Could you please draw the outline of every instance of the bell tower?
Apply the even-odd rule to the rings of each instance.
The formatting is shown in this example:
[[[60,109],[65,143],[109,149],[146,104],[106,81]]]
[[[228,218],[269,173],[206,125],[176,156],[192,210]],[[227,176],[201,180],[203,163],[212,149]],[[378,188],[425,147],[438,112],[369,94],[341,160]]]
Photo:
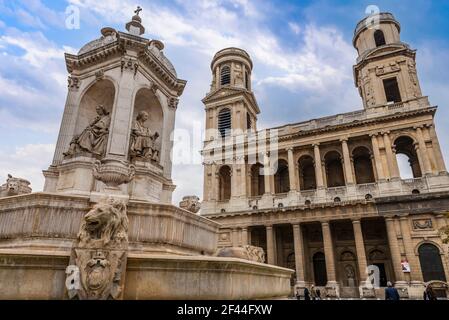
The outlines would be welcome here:
[[[401,42],[400,36],[401,28],[400,24],[391,13],[380,13],[366,18],[359,22],[354,32],[353,45],[357,49],[358,53],[357,63],[354,67],[354,72],[355,84],[358,89],[363,101],[364,107],[366,109],[384,105],[410,101],[422,97],[422,93],[417,75],[415,59],[416,59],[416,50],[411,49],[408,44]]]
[[[259,108],[252,90],[251,79],[253,64],[249,54],[244,50],[237,48],[226,48],[216,53],[211,63],[212,79],[211,90],[203,100],[206,111],[206,130],[208,133],[205,141],[209,141],[231,135],[236,135],[241,134],[249,130],[256,131],[257,116],[260,112]]]

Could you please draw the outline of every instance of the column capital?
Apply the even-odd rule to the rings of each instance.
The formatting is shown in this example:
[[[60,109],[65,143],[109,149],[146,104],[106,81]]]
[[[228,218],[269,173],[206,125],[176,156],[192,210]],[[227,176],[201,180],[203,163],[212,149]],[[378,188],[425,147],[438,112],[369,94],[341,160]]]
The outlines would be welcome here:
[[[381,133],[380,134],[384,136],[388,136],[391,132],[388,130],[386,131],[381,131]]]
[[[378,132],[373,132],[368,135],[372,138],[374,138],[380,135],[380,133]]]
[[[294,147],[289,147],[285,149],[289,152],[293,152],[294,151]]]
[[[340,138],[340,142],[345,143],[347,143],[349,139],[349,137],[342,137],[344,138]]]
[[[318,142],[314,142],[316,143],[312,143],[312,146],[315,148],[320,146],[320,143]]]
[[[272,229],[274,225],[272,224],[265,224],[266,229]]]
[[[357,218],[353,218],[352,220],[352,224],[361,224],[361,219]]]
[[[413,126],[413,129],[418,131],[422,131],[420,130],[425,126],[423,125],[417,125]]]
[[[330,220],[324,220],[326,221],[322,221],[321,224],[323,227],[328,227],[330,223]]]
[[[295,222],[291,224],[293,225],[292,226],[297,228],[298,227],[302,226],[301,225],[301,223],[299,222]]]

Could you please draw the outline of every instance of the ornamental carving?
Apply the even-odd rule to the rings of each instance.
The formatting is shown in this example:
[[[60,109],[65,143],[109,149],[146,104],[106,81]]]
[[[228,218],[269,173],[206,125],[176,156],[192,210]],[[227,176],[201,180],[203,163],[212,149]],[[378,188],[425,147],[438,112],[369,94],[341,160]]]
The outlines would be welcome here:
[[[104,159],[102,160],[97,160],[94,165],[93,172],[94,178],[104,183],[109,187],[117,188],[119,186],[131,182],[134,177],[135,173],[135,166],[126,162],[113,159]]]
[[[125,58],[121,60],[121,71],[127,70],[134,71],[134,76],[136,75],[139,67],[139,63],[137,60],[129,58],[130,59],[125,59]]]
[[[219,249],[216,256],[220,257],[237,258],[256,262],[263,263],[265,262],[265,253],[262,248],[248,245],[237,247],[231,247]]]
[[[179,99],[177,98],[170,98],[169,101],[169,107],[173,109],[177,109],[179,103]]]
[[[79,89],[81,82],[79,78],[74,76],[69,76],[68,79],[68,87],[74,89]]]
[[[199,197],[195,196],[187,196],[185,197],[182,198],[184,199],[180,202],[179,206],[183,209],[196,214],[197,213],[200,211],[201,207],[201,203]]]
[[[12,175],[8,174],[8,179],[7,177],[6,183],[0,186],[0,198],[4,197],[17,196],[17,195],[30,194],[32,191],[29,181],[24,179],[13,177]]]
[[[83,218],[77,240],[71,255],[71,263],[66,272],[68,274],[66,284],[69,299],[92,300],[114,300],[122,298],[124,282],[124,273],[126,269],[126,264],[128,245],[128,222],[126,205],[120,200],[110,199],[94,206]]]
[[[413,220],[413,228],[416,230],[422,230],[433,229],[432,219],[417,219],[417,220]]]

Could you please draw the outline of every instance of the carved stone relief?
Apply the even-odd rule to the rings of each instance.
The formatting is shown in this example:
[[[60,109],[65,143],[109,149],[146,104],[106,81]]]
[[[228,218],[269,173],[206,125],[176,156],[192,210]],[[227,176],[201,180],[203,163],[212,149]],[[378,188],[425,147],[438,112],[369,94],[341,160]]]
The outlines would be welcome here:
[[[67,269],[67,292],[69,299],[92,300],[114,300],[122,298],[128,246],[128,222],[126,205],[118,200],[110,199],[94,206],[83,218],[77,240],[72,251],[71,264]]]
[[[414,230],[424,230],[433,229],[432,219],[416,219],[414,220],[413,221],[413,226]]]
[[[4,197],[17,196],[17,195],[30,194],[32,191],[29,181],[24,179],[13,177],[12,175],[8,175],[8,177],[6,183],[0,186],[0,198]]]

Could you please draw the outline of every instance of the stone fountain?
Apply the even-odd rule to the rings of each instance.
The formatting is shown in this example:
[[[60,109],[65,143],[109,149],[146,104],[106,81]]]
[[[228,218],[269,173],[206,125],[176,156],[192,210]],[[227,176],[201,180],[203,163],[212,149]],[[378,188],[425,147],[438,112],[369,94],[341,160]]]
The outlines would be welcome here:
[[[218,252],[217,248],[219,224],[198,215],[198,198],[186,197],[181,208],[171,205],[175,185],[171,179],[171,150],[173,146],[169,136],[174,129],[176,109],[187,82],[178,78],[175,69],[163,52],[163,42],[142,37],[145,31],[138,10],[124,33],[111,28],[103,28],[101,37],[85,45],[76,55],[66,54],[66,62],[69,75],[67,99],[53,162],[45,172],[44,192],[32,193],[27,180],[10,177],[2,190],[0,202],[0,299],[254,299],[287,297],[290,293],[290,278],[294,271],[264,264],[264,253],[255,247],[233,248]]]

